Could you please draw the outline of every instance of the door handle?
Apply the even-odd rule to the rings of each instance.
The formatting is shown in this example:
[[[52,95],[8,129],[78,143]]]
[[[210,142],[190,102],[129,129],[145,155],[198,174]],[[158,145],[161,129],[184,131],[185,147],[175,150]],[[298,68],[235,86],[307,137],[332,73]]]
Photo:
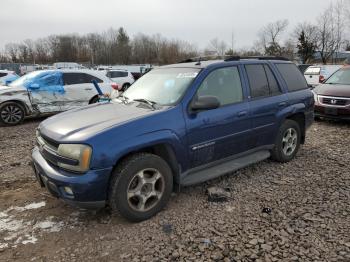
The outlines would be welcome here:
[[[85,90],[92,90],[92,88],[85,88]]]
[[[279,107],[283,107],[287,105],[287,102],[282,102],[278,104]]]
[[[247,115],[247,111],[241,111],[237,113],[238,118],[239,117],[242,117],[246,115]]]

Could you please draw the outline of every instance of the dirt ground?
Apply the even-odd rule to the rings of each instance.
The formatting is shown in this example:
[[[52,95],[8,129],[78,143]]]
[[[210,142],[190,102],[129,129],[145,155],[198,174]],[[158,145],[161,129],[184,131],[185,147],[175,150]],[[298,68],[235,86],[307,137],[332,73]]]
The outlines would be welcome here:
[[[137,224],[130,223],[118,216],[112,215],[106,210],[91,212],[75,209],[49,195],[35,180],[30,165],[30,152],[34,143],[35,129],[41,120],[30,120],[20,126],[12,127],[0,127],[0,261],[192,261],[350,261],[350,123],[318,121],[308,131],[306,144],[302,146],[295,160],[285,164],[280,164],[268,160],[198,186],[186,188],[179,193],[173,195],[166,209],[151,219]],[[205,190],[210,185],[231,187],[233,198],[227,202],[219,203],[208,202]],[[263,213],[262,209],[271,207],[271,213]]]

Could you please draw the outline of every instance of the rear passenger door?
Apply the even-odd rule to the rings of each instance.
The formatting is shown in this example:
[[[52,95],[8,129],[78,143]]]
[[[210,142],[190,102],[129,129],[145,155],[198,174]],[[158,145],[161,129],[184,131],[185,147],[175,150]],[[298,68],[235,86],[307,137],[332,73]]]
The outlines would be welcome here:
[[[282,93],[282,90],[273,72],[268,64],[247,64],[245,67],[248,79],[250,92],[249,100],[252,126],[252,139],[250,140],[251,146],[255,148],[262,146],[270,145],[274,144],[275,134],[278,129],[278,112],[288,105],[288,99],[286,94]]]
[[[65,102],[63,106],[63,111],[67,110],[77,108],[88,104],[91,98],[98,94],[92,82],[95,79],[100,84],[102,80],[88,74],[84,73],[79,73],[69,72],[67,73],[63,73],[63,82],[65,90]]]
[[[240,74],[237,66],[216,69],[208,74],[199,87],[194,98],[201,96],[213,96],[217,97],[220,103],[220,107],[212,110],[208,110],[197,112],[187,112],[186,123],[190,160],[192,168],[210,163],[247,150],[250,131],[249,106],[247,101],[244,98]]]

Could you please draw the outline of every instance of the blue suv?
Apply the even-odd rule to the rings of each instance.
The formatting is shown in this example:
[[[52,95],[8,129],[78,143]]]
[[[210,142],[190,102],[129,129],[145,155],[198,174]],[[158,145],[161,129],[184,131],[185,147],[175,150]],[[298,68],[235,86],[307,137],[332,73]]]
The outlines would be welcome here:
[[[259,57],[249,58],[232,57],[225,60],[206,61],[190,59],[183,63],[159,67],[146,74],[116,99],[109,102],[96,104],[65,112],[47,119],[40,124],[37,131],[37,144],[32,153],[33,164],[37,180],[55,196],[77,206],[85,208],[99,208],[107,206],[131,221],[141,221],[149,218],[161,210],[167,203],[175,185],[186,186],[202,182],[268,158],[281,162],[290,161],[296,154],[300,145],[304,143],[306,130],[313,122],[313,96],[303,76],[295,64],[282,58],[274,57]]]

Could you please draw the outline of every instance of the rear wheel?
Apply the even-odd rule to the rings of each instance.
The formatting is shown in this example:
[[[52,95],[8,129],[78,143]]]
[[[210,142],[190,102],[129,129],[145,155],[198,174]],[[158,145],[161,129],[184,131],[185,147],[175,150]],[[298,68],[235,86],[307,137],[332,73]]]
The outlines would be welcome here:
[[[274,147],[271,153],[271,158],[279,162],[287,162],[293,159],[298,151],[300,146],[301,137],[301,133],[299,124],[295,121],[291,120],[286,120],[281,126],[278,133],[276,142]]]
[[[90,100],[89,104],[93,104],[98,102],[99,101],[99,97],[97,96],[94,97]]]
[[[122,216],[131,221],[136,222],[145,220],[153,216],[161,210],[165,206],[169,199],[173,188],[173,179],[171,170],[167,163],[161,158],[159,156],[147,153],[138,153],[127,158],[121,162],[114,172],[113,177],[111,181],[109,193],[109,205],[113,211],[118,211]]]
[[[7,102],[0,105],[0,122],[4,124],[10,126],[19,124],[23,121],[25,114],[24,108],[19,104],[15,102]]]

